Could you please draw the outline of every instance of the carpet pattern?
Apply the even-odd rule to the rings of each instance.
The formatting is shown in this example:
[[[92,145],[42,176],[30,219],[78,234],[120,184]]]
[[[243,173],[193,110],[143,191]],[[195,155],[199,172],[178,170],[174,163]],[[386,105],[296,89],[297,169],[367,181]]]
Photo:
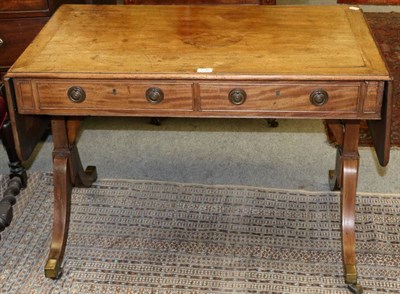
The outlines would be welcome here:
[[[88,189],[74,188],[70,231],[64,263],[64,273],[58,282],[44,278],[43,271],[51,238],[52,202],[52,174],[35,173],[30,175],[28,188],[23,191],[16,206],[14,222],[3,234],[0,243],[0,293],[348,293],[344,285],[342,275],[340,237],[339,194],[332,192],[313,192],[234,186],[213,186],[159,182],[119,180],[100,180]],[[357,249],[360,280],[367,293],[394,293],[400,291],[400,195],[384,195],[360,194],[358,198],[357,233]],[[0,194],[5,188],[5,176],[0,181]]]
[[[366,19],[373,33],[375,39],[384,57],[391,75],[394,79],[393,86],[393,100],[391,140],[391,145],[399,147],[400,145],[400,13],[392,12],[390,13],[365,13]],[[373,146],[366,122],[363,122],[360,132],[360,146]],[[328,132],[329,142],[334,143],[335,141],[332,133]]]

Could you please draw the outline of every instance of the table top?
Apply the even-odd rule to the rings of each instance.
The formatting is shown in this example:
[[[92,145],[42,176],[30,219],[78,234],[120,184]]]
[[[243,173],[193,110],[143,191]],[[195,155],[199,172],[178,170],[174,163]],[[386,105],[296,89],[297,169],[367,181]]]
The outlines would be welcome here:
[[[100,77],[190,79],[325,80],[390,80],[389,74],[365,21],[361,10],[346,5],[334,6],[165,6],[128,6],[64,5],[54,15],[34,41],[20,57],[7,74],[11,77],[55,77],[92,78]]]

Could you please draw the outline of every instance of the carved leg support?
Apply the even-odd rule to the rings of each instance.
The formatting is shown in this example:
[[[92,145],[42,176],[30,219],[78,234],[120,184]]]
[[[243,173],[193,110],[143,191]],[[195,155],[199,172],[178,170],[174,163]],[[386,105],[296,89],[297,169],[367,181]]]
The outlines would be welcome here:
[[[53,230],[52,239],[49,256],[45,268],[45,276],[49,278],[58,279],[61,273],[61,266],[64,254],[68,234],[71,200],[72,186],[89,187],[96,179],[96,171],[95,167],[91,167],[86,171],[83,170],[75,140],[79,124],[78,120],[72,120],[66,121],[65,118],[54,118],[52,121],[52,127],[54,146],[53,156],[54,180],[54,207]]]
[[[354,292],[360,293],[361,287],[357,281],[356,259],[355,252],[355,215],[356,193],[358,173],[359,160],[358,156],[353,158],[343,158],[343,185],[341,191],[342,236],[342,246],[343,262],[345,270],[345,281]]]
[[[356,293],[362,293],[362,287],[357,283],[357,277],[355,247],[355,220],[356,194],[358,177],[359,159],[358,147],[359,129],[359,121],[349,121],[342,123],[339,121],[328,121],[328,125],[332,132],[335,136],[338,144],[336,163],[336,170],[329,172],[331,190],[341,189],[341,207],[342,229],[342,253],[345,276],[345,281],[348,285],[350,290]]]
[[[50,251],[45,268],[45,277],[57,279],[61,273],[61,265],[65,249],[66,242],[68,234],[69,220],[71,201],[72,184],[69,177],[69,167],[68,160],[69,154],[55,154],[53,160],[54,176],[53,174],[54,186],[54,206],[53,229],[52,239]]]

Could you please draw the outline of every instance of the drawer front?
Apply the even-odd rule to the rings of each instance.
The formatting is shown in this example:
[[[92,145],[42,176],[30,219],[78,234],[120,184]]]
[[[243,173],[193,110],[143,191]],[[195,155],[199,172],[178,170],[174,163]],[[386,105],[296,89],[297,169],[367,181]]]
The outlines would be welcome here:
[[[3,0],[1,1],[0,2],[0,12],[10,12],[25,11],[46,10],[48,9],[48,4],[47,0]]]
[[[48,18],[34,18],[30,19],[6,19],[0,20],[0,67],[4,69],[11,66],[19,56],[31,42],[35,37],[44,25],[47,22]]]
[[[33,83],[33,89],[36,89],[38,103],[28,104],[29,99],[23,99],[19,105],[32,105],[29,107],[34,108],[36,104],[38,109],[43,110],[61,109],[66,114],[69,108],[73,114],[80,110],[86,113],[97,112],[101,112],[105,113],[138,111],[142,110],[147,111],[158,111],[162,112],[171,111],[191,111],[193,108],[193,95],[192,84],[188,83],[168,83],[158,82],[154,83],[148,82],[101,82],[97,81],[87,82],[78,81],[74,82],[38,81]],[[30,93],[27,89],[26,93]]]
[[[201,83],[200,86],[200,92],[201,110],[205,111],[266,112],[270,111],[275,112],[284,112],[289,111],[294,113],[299,112],[312,112],[357,113],[359,101],[360,89],[360,83],[352,83],[336,85],[328,83],[304,84],[277,83],[259,84],[237,84],[233,83],[225,84]],[[230,96],[231,91],[236,97],[236,101],[231,101]],[[321,95],[327,93],[327,98],[325,101]],[[314,93],[314,101],[312,97]]]

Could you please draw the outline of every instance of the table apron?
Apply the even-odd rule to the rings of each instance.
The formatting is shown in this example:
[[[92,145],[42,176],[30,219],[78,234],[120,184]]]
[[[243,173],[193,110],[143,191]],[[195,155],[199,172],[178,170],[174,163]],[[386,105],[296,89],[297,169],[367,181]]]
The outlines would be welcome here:
[[[265,117],[288,118],[355,119],[377,120],[381,118],[384,82],[374,81],[270,81],[263,82],[257,81],[191,81],[179,80],[175,81],[163,80],[125,80],[43,79],[30,79],[14,78],[13,82],[17,107],[20,114],[80,116],[148,116],[171,117]]]

